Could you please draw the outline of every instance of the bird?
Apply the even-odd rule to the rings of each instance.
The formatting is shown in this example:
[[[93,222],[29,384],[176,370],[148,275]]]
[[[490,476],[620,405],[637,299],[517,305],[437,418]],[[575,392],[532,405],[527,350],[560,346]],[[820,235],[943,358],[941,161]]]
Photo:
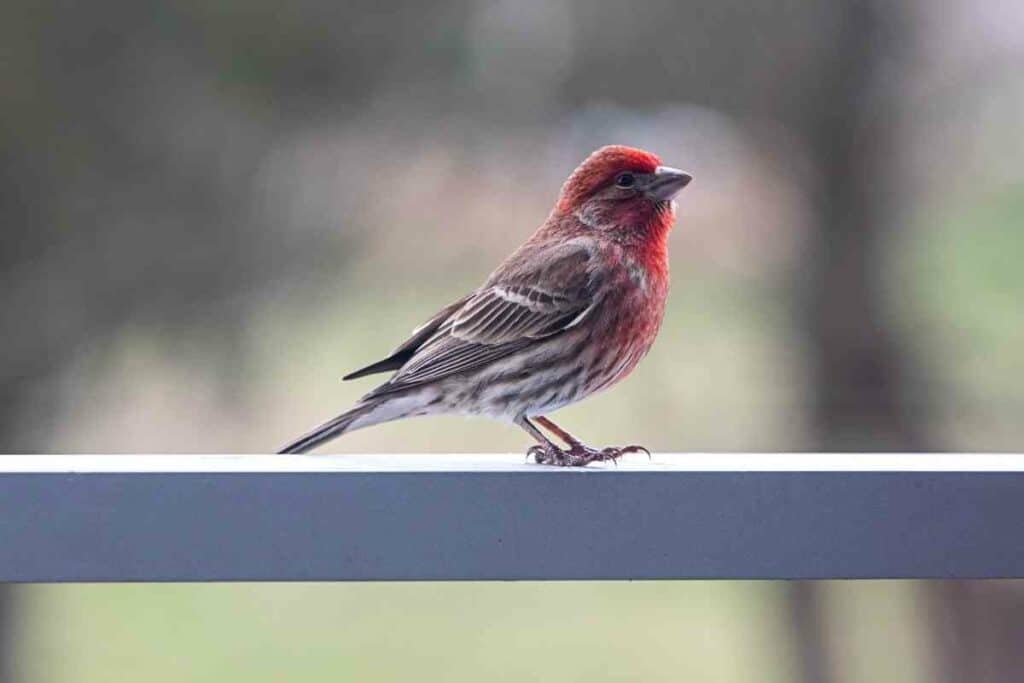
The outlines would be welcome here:
[[[546,221],[474,291],[441,309],[385,358],[344,376],[344,381],[391,371],[393,376],[363,396],[355,406],[283,447],[278,453],[305,453],[349,431],[408,417],[443,414],[483,416],[519,425],[536,442],[526,452],[538,464],[576,467],[648,450],[640,445],[591,447],[551,421],[549,413],[610,387],[630,374],[651,348],[663,320],[669,287],[668,237],[675,221],[675,195],[693,179],[689,173],[664,165],[656,154],[628,146],[608,145],[593,152],[568,176]]]

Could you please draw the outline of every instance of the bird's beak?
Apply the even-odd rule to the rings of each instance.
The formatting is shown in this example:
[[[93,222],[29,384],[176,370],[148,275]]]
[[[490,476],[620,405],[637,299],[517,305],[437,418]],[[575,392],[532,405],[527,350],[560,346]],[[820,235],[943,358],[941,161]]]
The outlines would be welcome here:
[[[644,192],[657,201],[669,201],[692,180],[692,176],[675,168],[660,165],[650,177],[650,181]]]

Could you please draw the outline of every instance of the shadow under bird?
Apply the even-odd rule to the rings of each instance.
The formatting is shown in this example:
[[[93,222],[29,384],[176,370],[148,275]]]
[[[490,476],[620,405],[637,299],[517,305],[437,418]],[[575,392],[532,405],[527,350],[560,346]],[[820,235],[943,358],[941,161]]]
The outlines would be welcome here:
[[[436,313],[386,358],[345,376],[346,381],[381,372],[394,372],[390,379],[362,397],[354,407],[284,447],[280,453],[304,453],[349,431],[407,417],[440,414],[478,415],[516,423],[538,442],[527,451],[539,463],[575,467],[647,449],[640,446],[592,448],[546,418],[549,413],[607,388],[627,376],[650,350],[662,322],[669,285],[667,239],[675,219],[673,197],[692,180],[689,174],[663,165],[655,154],[624,146],[606,146],[591,154],[568,178],[550,215],[537,231],[493,272],[481,287]],[[558,446],[541,428],[565,443]]]

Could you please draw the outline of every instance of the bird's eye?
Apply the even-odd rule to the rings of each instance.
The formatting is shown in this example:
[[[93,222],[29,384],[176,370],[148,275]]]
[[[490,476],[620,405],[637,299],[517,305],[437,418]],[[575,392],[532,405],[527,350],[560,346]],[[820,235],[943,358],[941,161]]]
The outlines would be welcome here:
[[[615,180],[616,187],[627,189],[632,188],[635,184],[636,180],[634,174],[627,172],[625,172],[618,175]]]

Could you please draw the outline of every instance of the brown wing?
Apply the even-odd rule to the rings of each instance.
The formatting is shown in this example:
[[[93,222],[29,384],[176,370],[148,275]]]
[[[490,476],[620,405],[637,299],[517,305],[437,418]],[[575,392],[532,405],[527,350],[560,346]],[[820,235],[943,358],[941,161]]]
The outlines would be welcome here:
[[[496,285],[481,292],[470,300],[453,318],[451,332],[453,336],[466,341],[495,345],[522,339],[538,339],[559,331],[566,326],[589,305],[589,298],[555,292],[528,285]]]
[[[582,245],[567,245],[561,248],[524,247],[499,269],[482,289],[470,297],[439,326],[430,338],[424,341],[400,368],[393,378],[369,395],[376,396],[460,373],[473,371],[574,325],[586,317],[594,305],[593,288],[595,277],[590,251]]]

